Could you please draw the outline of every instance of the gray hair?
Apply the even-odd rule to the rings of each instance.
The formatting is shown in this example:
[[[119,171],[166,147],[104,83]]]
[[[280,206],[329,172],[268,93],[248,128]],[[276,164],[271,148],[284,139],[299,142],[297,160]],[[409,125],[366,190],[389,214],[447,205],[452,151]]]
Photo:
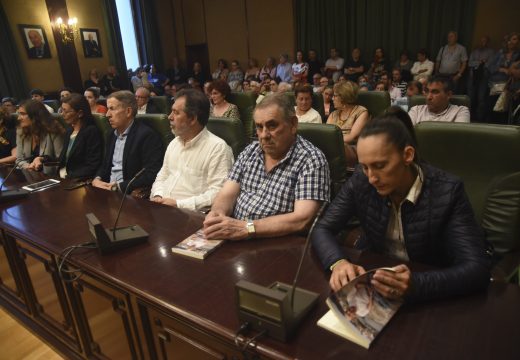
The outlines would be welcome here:
[[[288,95],[281,93],[273,93],[263,98],[261,102],[255,107],[255,111],[268,108],[272,106],[277,106],[281,113],[283,118],[286,122],[290,122],[296,115],[295,114],[294,108],[290,101]]]
[[[113,98],[114,98],[120,102],[126,107],[128,107],[132,108],[132,116],[136,116],[138,108],[136,98],[135,100],[135,95],[131,92],[127,90],[123,90],[121,91],[117,91],[111,94],[107,97],[107,100]]]

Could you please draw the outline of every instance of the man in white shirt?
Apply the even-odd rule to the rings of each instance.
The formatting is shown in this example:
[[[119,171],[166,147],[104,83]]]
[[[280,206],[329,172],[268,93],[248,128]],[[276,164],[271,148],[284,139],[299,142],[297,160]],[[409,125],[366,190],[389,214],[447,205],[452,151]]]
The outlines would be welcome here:
[[[427,105],[418,105],[411,108],[409,115],[414,125],[424,121],[464,122],[470,122],[470,116],[469,109],[465,106],[459,106],[451,104],[449,101],[452,95],[453,84],[450,79],[440,76],[439,77],[435,77],[428,83],[426,93]]]
[[[209,132],[206,127],[208,121],[210,104],[203,92],[193,89],[186,89],[178,92],[169,117],[171,127],[176,136],[167,148],[162,168],[157,175],[151,191],[151,201],[175,207],[196,210],[211,206],[216,195],[222,187],[233,164],[233,156],[232,151],[225,141]]]
[[[51,114],[55,112],[53,108],[43,102],[44,100],[44,94],[42,90],[38,89],[32,89],[30,92],[31,99],[34,100],[41,102],[45,107],[48,111]]]
[[[427,52],[425,49],[420,49],[417,54],[417,60],[414,64],[411,70],[411,74],[414,76],[414,80],[418,80],[422,78],[429,79],[433,72],[434,67],[434,63],[428,59]]]
[[[316,110],[312,108],[312,88],[308,85],[296,88],[295,93],[295,102],[296,100],[295,112],[299,123],[316,123],[321,124],[322,120],[320,114]]]
[[[336,48],[330,48],[330,58],[326,60],[325,67],[325,72],[328,78],[332,78],[333,82],[337,82],[340,75],[342,74],[344,65],[344,59],[340,57]]]

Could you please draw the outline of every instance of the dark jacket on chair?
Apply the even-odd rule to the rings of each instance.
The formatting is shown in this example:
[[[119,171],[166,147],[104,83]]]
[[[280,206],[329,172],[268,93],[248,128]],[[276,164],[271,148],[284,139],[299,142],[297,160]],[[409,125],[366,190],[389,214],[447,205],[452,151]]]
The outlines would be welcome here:
[[[128,194],[136,188],[152,186],[158,172],[162,165],[164,151],[161,139],[154,130],[139,121],[135,119],[126,139],[123,154],[123,181],[119,184],[121,191],[125,191],[129,181],[143,168],[147,169],[132,185],[128,190]],[[107,137],[107,150],[101,166],[96,175],[100,177],[102,181],[109,182],[112,168],[112,162],[116,140],[117,139],[114,131],[110,131]]]
[[[66,167],[67,173],[67,178],[90,178],[94,177],[101,163],[103,151],[103,145],[101,131],[94,124],[81,128],[76,137],[69,154],[68,159],[66,155],[73,129],[69,128],[65,135],[63,147],[59,160],[59,168]]]
[[[421,164],[424,176],[422,189],[416,204],[405,201],[401,208],[401,214],[405,244],[410,261],[431,265],[439,269],[425,272],[412,272],[411,289],[407,299],[422,300],[446,297],[463,294],[485,288],[490,280],[491,258],[486,250],[484,233],[476,221],[470,204],[465,193],[463,183],[455,176],[428,165]],[[364,234],[356,246],[378,253],[385,253],[385,240],[391,208],[390,200],[380,196],[359,167],[356,172],[342,188],[316,226],[312,238],[313,246],[326,269],[345,256],[335,236],[342,230],[354,215],[359,219]]]

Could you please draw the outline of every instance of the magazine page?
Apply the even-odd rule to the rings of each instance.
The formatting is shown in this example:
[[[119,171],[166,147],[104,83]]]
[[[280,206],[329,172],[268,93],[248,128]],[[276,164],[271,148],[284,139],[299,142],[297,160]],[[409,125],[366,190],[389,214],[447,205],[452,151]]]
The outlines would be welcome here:
[[[209,240],[204,237],[203,229],[199,229],[199,230],[182,241],[172,248],[173,252],[201,259],[205,258],[206,256],[222,243],[222,240]]]

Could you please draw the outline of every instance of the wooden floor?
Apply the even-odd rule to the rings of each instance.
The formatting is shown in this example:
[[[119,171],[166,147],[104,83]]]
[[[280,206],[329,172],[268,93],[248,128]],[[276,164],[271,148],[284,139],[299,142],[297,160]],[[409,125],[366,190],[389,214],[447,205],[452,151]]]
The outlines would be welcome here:
[[[64,359],[56,353],[52,349],[15,320],[0,307],[0,359],[4,359],[17,360],[21,359],[40,360],[38,359],[45,360]]]

